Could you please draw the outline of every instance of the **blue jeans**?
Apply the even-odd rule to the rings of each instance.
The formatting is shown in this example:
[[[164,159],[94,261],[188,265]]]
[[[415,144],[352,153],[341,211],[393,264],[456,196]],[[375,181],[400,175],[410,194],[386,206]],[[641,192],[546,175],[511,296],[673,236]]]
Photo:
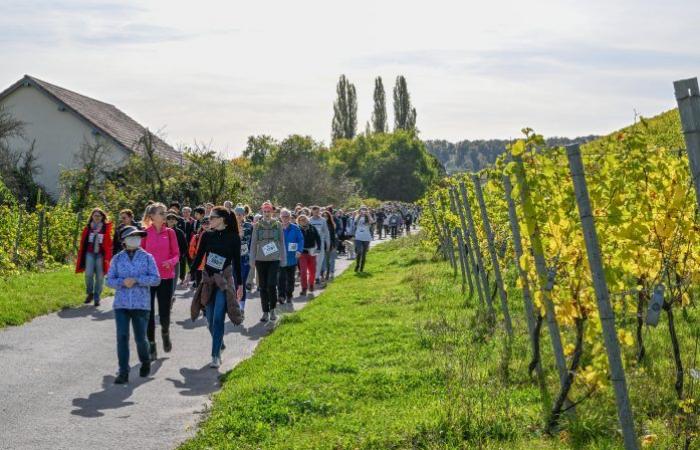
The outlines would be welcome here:
[[[87,252],[85,256],[85,272],[86,294],[94,294],[95,297],[99,299],[102,292],[104,279],[103,260],[103,256],[100,254],[96,254]]]
[[[226,309],[226,296],[224,292],[218,289],[217,289],[213,299],[206,305],[205,313],[208,323],[208,328],[212,337],[212,348],[211,357],[219,357],[223,340],[225,323]]]
[[[329,276],[334,274],[335,270],[335,265],[337,256],[337,252],[336,248],[332,246],[330,250],[325,254],[324,261],[323,269],[327,274]]]
[[[241,275],[243,282],[243,292],[242,297],[240,301],[240,307],[243,312],[247,296],[247,290],[245,287],[246,281],[249,275],[251,267],[250,266],[249,261],[242,260],[241,265]]]
[[[129,322],[131,321],[135,339],[139,359],[142,364],[150,361],[149,352],[149,346],[146,337],[146,333],[149,317],[149,311],[137,309],[114,309],[115,316],[117,344],[117,354],[120,374],[128,374],[130,369],[129,362]]]

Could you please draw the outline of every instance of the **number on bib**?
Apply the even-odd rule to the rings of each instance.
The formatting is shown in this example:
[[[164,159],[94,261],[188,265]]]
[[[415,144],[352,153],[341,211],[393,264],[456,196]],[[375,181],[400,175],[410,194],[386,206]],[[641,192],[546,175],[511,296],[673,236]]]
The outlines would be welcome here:
[[[296,243],[289,243],[288,246],[288,251],[293,252],[297,251],[298,247],[298,244]]]
[[[278,251],[278,248],[275,242],[270,242],[262,247],[263,255],[268,256]]]
[[[222,270],[225,262],[226,258],[217,254],[213,253],[209,253],[207,257],[207,260],[206,265],[214,269],[218,270]]]

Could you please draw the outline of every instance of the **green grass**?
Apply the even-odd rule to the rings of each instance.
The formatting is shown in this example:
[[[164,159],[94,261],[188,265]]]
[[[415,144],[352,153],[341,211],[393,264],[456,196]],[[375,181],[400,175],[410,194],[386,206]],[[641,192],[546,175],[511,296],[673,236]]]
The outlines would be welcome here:
[[[59,269],[45,272],[29,272],[0,279],[0,327],[20,325],[38,316],[66,308],[80,305],[85,297],[85,291],[84,276],[76,275],[72,267],[64,267]],[[111,295],[111,291],[106,288],[103,296]]]

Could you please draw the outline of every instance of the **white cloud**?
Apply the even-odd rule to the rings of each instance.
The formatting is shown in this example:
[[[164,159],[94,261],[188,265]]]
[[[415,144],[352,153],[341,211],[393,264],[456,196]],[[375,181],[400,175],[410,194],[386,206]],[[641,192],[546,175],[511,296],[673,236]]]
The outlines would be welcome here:
[[[526,124],[548,135],[603,133],[630,122],[633,108],[648,116],[673,106],[672,80],[697,75],[700,71],[700,36],[695,29],[700,3],[689,1],[534,1],[358,1],[176,2],[163,0],[111,2],[90,1],[4,0],[0,24],[0,86],[9,85],[26,73],[114,104],[151,128],[165,127],[171,143],[214,140],[214,145],[233,154],[242,151],[247,135],[264,133],[282,137],[294,131],[328,141],[337,76],[344,72],[358,88],[360,129],[371,114],[373,77],[382,75],[389,100],[396,74],[405,74],[418,114],[418,125],[425,138],[465,139],[514,136]]]

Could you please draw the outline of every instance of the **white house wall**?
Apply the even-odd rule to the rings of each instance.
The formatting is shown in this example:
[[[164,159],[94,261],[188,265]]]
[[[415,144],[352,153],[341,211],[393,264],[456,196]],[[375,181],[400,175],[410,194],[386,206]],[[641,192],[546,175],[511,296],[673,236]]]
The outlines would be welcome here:
[[[43,185],[51,195],[56,198],[60,195],[59,184],[59,176],[62,169],[75,167],[74,155],[78,152],[85,141],[94,142],[93,129],[73,112],[69,109],[61,111],[57,102],[33,86],[22,86],[0,102],[6,111],[25,123],[25,139],[13,139],[10,143],[12,150],[26,150],[34,139],[35,143],[35,154],[42,170],[36,177],[36,181]],[[126,156],[124,151],[106,139],[105,140],[111,147],[107,153],[114,162],[122,161]]]

